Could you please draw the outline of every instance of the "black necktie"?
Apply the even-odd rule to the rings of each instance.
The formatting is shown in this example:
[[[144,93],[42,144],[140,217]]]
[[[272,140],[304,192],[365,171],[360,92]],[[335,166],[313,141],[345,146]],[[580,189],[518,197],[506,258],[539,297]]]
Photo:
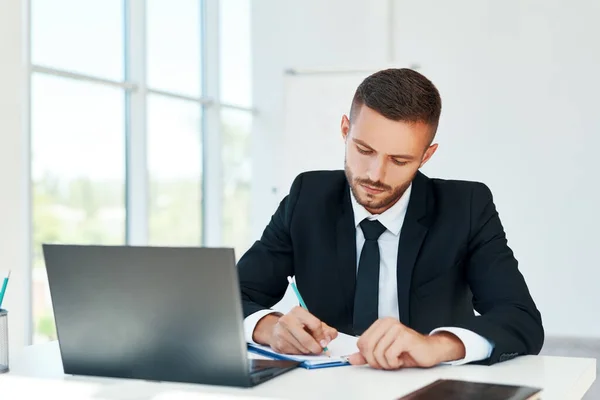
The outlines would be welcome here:
[[[379,237],[386,229],[379,221],[366,219],[359,223],[365,238],[365,242],[361,252],[355,289],[354,308],[354,319],[353,326],[355,335],[360,335],[376,321],[378,317],[378,293],[379,279],[380,259],[379,246],[377,241]]]

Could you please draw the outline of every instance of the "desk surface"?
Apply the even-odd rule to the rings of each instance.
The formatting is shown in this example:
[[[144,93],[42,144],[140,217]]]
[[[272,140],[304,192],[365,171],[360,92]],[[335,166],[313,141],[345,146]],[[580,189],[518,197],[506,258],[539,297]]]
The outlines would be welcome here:
[[[491,366],[466,365],[460,366],[440,366],[429,369],[408,369],[396,371],[380,371],[365,367],[354,367],[350,366],[316,370],[297,369],[250,389],[106,378],[84,377],[64,375],[57,342],[27,347],[11,367],[11,372],[0,376],[0,385],[3,389],[2,398],[12,400],[10,394],[15,393],[15,398],[24,398],[25,392],[39,395],[42,390],[45,395],[58,394],[62,398],[88,398],[114,400],[134,399],[173,400],[184,400],[201,397],[208,399],[318,399],[395,399],[439,378],[448,378],[510,384],[520,384],[543,387],[543,400],[560,399],[580,399],[591,386],[596,377],[596,360],[589,358],[576,358],[541,356],[525,356]]]

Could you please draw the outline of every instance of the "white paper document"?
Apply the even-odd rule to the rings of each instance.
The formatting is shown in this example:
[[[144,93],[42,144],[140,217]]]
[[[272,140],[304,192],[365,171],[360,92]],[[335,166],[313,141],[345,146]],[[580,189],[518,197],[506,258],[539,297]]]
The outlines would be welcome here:
[[[339,333],[337,338],[329,343],[328,347],[331,357],[324,354],[316,355],[283,355],[277,352],[268,346],[253,344],[250,346],[261,351],[262,354],[272,354],[274,358],[282,358],[282,355],[286,359],[307,363],[312,365],[325,364],[335,362],[347,362],[347,357],[357,352],[358,352],[357,343],[358,337],[353,336],[341,333]]]

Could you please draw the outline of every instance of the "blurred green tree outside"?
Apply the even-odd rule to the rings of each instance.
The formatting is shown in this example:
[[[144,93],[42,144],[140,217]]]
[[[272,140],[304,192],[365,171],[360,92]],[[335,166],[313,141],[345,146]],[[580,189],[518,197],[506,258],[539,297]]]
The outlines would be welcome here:
[[[65,181],[47,172],[41,178],[32,181],[33,266],[34,277],[45,275],[42,248],[42,243],[105,244],[125,244],[125,178],[117,180],[93,181],[85,177]],[[234,124],[223,120],[221,129],[222,139],[223,220],[222,235],[222,245],[234,247],[238,259],[250,244],[250,204],[251,174],[249,170],[250,139],[248,122]],[[167,181],[149,181],[151,209],[149,227],[153,245],[201,245],[202,220],[201,203],[202,196],[198,189],[203,182],[187,179],[175,180],[171,179]],[[50,302],[36,301],[34,305],[34,332],[38,337],[55,341],[56,335]],[[33,290],[45,291],[44,287],[36,288],[34,281]]]

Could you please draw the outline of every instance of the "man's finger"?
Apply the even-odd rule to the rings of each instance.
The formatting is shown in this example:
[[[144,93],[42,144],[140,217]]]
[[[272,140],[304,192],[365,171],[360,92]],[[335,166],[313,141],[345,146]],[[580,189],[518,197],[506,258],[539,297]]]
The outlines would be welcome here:
[[[285,329],[279,334],[279,338],[281,342],[286,344],[288,348],[290,352],[285,354],[311,354],[311,351],[307,348],[299,341],[294,336],[289,330]],[[295,353],[291,353],[292,350]]]
[[[298,321],[289,323],[288,330],[294,338],[313,354],[319,354],[323,351],[322,347],[318,341],[308,332],[304,328]]]
[[[323,327],[322,326],[323,324],[320,320],[303,308],[298,307],[294,310],[294,314],[302,325],[307,328],[315,338],[319,340],[324,339]]]
[[[398,334],[400,330],[398,325],[394,325],[388,329],[386,333],[380,339],[376,344],[373,351],[374,357],[382,368],[387,369],[392,369],[396,362],[390,364],[386,353],[389,347],[397,340],[401,340]]]
[[[395,369],[402,367],[405,363],[404,355],[406,350],[407,344],[406,340],[403,337],[403,335],[399,335],[395,341],[389,346],[385,353],[385,356],[389,364]]]
[[[361,353],[354,353],[356,354],[352,354],[348,359],[351,365],[363,365],[367,363],[366,359],[364,357]]]
[[[378,369],[382,368],[382,367],[374,355],[375,346],[388,331],[390,323],[385,320],[377,320],[359,339],[357,343],[360,352],[371,367]]]
[[[276,351],[276,352],[280,354],[293,355],[301,355],[305,354],[286,341],[281,338],[278,338],[272,346],[272,349]]]
[[[402,351],[400,356],[396,356],[394,351],[389,348],[387,353],[386,351],[386,357],[391,367],[391,369],[398,369],[405,366],[408,366],[406,362],[406,352]]]
[[[293,315],[297,319],[305,326],[310,330],[316,330],[321,328],[321,324],[322,322],[308,311],[300,306],[296,306],[290,311],[289,315]]]
[[[331,327],[324,323],[322,323],[322,328],[324,333],[325,339],[329,342],[335,339],[338,335],[338,331],[334,328]]]
[[[300,354],[311,354],[312,352],[297,339],[291,332],[299,323],[296,318],[292,315],[285,315],[279,319],[278,324],[275,329],[274,336],[279,340],[290,343],[300,351]]]

